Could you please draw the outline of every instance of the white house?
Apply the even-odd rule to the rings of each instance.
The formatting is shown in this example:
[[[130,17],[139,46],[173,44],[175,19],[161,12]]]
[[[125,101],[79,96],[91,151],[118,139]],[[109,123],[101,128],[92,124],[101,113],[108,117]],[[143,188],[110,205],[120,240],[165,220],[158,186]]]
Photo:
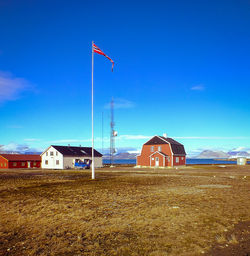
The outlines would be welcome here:
[[[74,168],[74,165],[77,159],[82,161],[87,160],[92,158],[92,148],[90,147],[84,147],[62,146],[58,146],[52,145],[44,151],[41,155],[41,167],[47,169],[63,169]],[[95,167],[102,167],[102,154],[95,150],[94,151],[94,155]]]

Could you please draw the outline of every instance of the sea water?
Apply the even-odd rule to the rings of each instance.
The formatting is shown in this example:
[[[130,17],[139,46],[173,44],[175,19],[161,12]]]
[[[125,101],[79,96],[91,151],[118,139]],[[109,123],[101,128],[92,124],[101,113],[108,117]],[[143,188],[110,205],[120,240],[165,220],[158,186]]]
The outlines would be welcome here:
[[[218,160],[212,159],[186,159],[186,163],[187,165],[204,164],[237,164],[237,161]],[[113,164],[127,164],[136,165],[136,159],[115,159],[114,161],[113,159]],[[108,159],[104,159],[103,162],[103,164],[110,164],[110,160]],[[249,161],[246,163],[250,164],[250,161]]]

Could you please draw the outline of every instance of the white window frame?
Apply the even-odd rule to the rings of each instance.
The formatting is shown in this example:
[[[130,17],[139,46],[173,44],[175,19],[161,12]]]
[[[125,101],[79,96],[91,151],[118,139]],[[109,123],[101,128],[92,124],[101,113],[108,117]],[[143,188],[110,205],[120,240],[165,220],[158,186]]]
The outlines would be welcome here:
[[[154,152],[154,146],[151,146],[151,147],[150,151],[153,152]]]
[[[175,160],[176,163],[179,163],[179,157],[176,157]]]

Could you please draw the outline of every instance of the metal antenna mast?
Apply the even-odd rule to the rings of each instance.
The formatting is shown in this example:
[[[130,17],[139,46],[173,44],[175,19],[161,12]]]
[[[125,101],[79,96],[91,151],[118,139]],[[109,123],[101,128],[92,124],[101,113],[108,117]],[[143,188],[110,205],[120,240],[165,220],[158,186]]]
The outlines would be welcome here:
[[[117,135],[117,131],[114,130],[115,123],[114,122],[114,102],[113,97],[110,104],[111,114],[111,119],[110,126],[111,130],[110,137],[110,164],[112,167],[113,161],[113,160],[115,152],[115,138]]]

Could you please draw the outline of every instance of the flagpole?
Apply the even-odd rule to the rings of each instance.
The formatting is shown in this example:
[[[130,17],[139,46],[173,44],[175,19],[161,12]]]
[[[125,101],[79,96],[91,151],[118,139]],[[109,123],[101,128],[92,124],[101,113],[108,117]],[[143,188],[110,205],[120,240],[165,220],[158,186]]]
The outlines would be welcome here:
[[[94,108],[93,107],[94,103],[94,99],[93,92],[94,94],[93,85],[93,80],[94,64],[94,57],[93,44],[93,40],[92,43],[92,179],[95,179],[95,175],[94,160],[94,113],[93,113]]]

